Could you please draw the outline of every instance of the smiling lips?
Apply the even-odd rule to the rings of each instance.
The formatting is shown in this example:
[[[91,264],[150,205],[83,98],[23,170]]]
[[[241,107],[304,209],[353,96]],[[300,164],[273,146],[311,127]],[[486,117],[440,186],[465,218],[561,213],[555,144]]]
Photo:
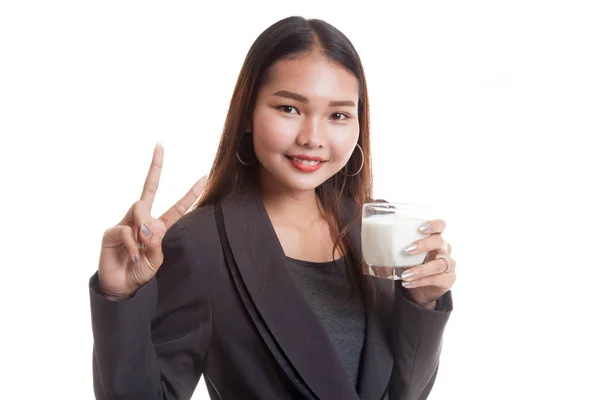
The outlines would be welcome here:
[[[286,158],[288,158],[293,166],[303,172],[313,172],[319,169],[325,160],[319,157],[312,157],[304,155],[286,155]]]

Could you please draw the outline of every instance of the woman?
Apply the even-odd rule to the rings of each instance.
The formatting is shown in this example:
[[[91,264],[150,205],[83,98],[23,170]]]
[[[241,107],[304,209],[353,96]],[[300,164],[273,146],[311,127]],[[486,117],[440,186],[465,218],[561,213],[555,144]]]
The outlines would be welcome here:
[[[444,328],[452,308],[450,289],[455,279],[455,263],[441,235],[445,225],[441,220],[429,221],[430,236],[417,242],[415,253],[426,253],[429,261],[404,273],[402,283],[363,275],[360,247],[361,205],[371,199],[368,96],[361,62],[348,38],[324,21],[292,17],[277,22],[260,35],[249,51],[237,82],[218,151],[208,181],[204,177],[176,204],[157,220],[150,214],[163,160],[163,149],[157,145],[140,201],[133,204],[122,221],[104,233],[98,272],[89,280],[94,340],[94,385],[97,399],[190,399],[202,374],[212,399],[426,399],[435,380]]]

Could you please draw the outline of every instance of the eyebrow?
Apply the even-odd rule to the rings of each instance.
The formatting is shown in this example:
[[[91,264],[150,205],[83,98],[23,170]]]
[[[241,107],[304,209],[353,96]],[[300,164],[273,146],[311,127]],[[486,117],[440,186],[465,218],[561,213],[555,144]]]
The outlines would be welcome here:
[[[296,100],[303,103],[308,103],[308,98],[296,93],[288,91],[283,90],[274,93],[273,95],[276,96]],[[348,100],[344,100],[342,101],[330,101],[329,106],[334,107],[348,106],[353,107],[356,105],[354,101]]]

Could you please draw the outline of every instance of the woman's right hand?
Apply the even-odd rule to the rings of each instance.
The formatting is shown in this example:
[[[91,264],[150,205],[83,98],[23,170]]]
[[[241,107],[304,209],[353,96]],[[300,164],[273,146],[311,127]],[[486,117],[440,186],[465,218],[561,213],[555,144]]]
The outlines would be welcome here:
[[[132,205],[121,222],[105,231],[102,242],[98,272],[99,285],[103,296],[113,300],[119,300],[128,298],[140,287],[150,280],[156,273],[163,262],[162,240],[168,229],[184,215],[201,194],[207,181],[205,176],[195,183],[185,196],[157,219],[152,218],[151,209],[158,186],[163,162],[164,150],[158,143],[155,148],[151,166],[146,179],[140,200]]]

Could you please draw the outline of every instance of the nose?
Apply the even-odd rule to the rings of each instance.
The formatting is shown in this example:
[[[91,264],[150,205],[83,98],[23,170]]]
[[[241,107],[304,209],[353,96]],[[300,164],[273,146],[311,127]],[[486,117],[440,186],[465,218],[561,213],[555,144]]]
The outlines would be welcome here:
[[[305,123],[302,125],[300,133],[297,136],[297,144],[303,147],[314,148],[322,148],[324,144],[326,134],[325,129],[316,118],[314,119],[307,119]]]

